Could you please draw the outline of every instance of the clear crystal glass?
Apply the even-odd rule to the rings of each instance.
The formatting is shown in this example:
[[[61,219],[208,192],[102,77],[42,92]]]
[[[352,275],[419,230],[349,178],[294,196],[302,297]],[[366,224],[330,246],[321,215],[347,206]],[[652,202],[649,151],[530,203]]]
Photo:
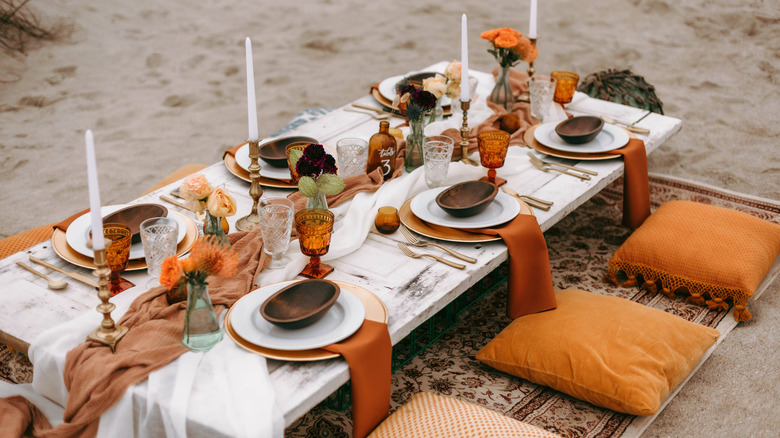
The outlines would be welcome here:
[[[162,262],[167,258],[176,255],[178,236],[178,223],[172,218],[159,218],[150,218],[141,223],[140,229],[141,239],[143,244],[148,273],[151,278],[147,283],[147,287],[153,287],[159,285],[159,278],[161,271]]]
[[[531,115],[543,123],[549,112],[551,106],[556,85],[556,79],[552,77],[535,75],[529,79],[529,88]]]
[[[273,257],[268,269],[277,269],[285,267],[284,255],[289,247],[291,232],[293,221],[294,207],[292,201],[286,198],[269,198],[261,201],[258,207],[258,214],[260,222],[260,226],[264,242],[263,251]]]
[[[425,176],[426,183],[429,188],[439,187],[444,185],[448,172],[449,165],[451,161],[454,147],[454,140],[446,136],[431,136],[424,138],[423,145]]]

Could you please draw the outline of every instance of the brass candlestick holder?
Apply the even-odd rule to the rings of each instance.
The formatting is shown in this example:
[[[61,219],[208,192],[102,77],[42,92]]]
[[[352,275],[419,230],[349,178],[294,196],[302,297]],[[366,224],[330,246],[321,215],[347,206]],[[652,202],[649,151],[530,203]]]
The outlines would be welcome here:
[[[108,287],[108,278],[111,271],[107,266],[106,248],[101,250],[94,250],[94,263],[96,267],[92,274],[98,278],[98,296],[102,302],[96,307],[97,311],[103,314],[103,319],[100,327],[87,336],[87,340],[91,340],[109,346],[114,353],[116,345],[119,341],[129,330],[126,326],[116,325],[114,321],[111,317],[111,312],[115,309],[115,305],[109,302],[110,293]],[[111,243],[110,239],[105,239],[105,247],[108,247]],[[91,239],[87,245],[92,248]]]
[[[529,64],[528,70],[527,70],[529,78],[534,76],[535,71],[534,67],[534,63],[532,60]],[[536,47],[536,38],[529,38],[530,41],[533,47]]]
[[[249,195],[253,200],[253,205],[249,214],[236,222],[236,228],[240,231],[252,231],[259,226],[259,217],[257,212],[259,201],[263,193],[262,187],[259,184],[261,167],[258,161],[260,155],[259,148],[259,139],[254,141],[248,139],[249,149],[249,156],[251,161],[248,170],[250,174],[251,184],[249,191]]]
[[[468,119],[468,110],[470,106],[470,100],[468,101],[461,101],[461,107],[463,115],[463,122],[460,130],[461,136],[460,146],[461,148],[461,160],[463,163],[477,166],[480,165],[473,160],[468,158],[468,153],[469,143],[468,138],[469,134]]]

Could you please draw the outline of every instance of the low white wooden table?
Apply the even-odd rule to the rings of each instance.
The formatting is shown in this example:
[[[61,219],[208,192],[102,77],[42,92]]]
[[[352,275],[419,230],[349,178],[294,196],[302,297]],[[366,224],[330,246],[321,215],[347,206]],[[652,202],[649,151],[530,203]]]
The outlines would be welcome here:
[[[396,248],[396,241],[405,241],[399,233],[387,236],[371,233],[359,250],[330,262],[336,269],[329,279],[343,281],[368,289],[382,299],[389,312],[389,331],[393,344],[397,343],[423,322],[443,308],[507,259],[506,246],[501,242],[474,244],[439,242],[479,260],[476,264],[469,264],[465,270],[457,270],[428,259],[410,259]],[[48,241],[0,261],[0,340],[23,352],[40,333],[86,312],[93,312],[99,301],[93,289],[73,281],[64,292],[51,292],[44,281],[16,266],[15,261],[26,262],[29,254],[66,269],[91,274],[88,270],[73,266],[57,257]],[[623,174],[623,159],[599,161],[565,162],[599,172],[597,176],[585,181],[555,172],[543,172],[530,165],[508,179],[508,186],[522,193],[555,202],[551,211],[533,210],[542,230],[547,229]],[[278,400],[288,426],[349,380],[348,367],[342,359],[303,364],[269,360],[269,368],[276,393],[285,395]],[[648,155],[681,129],[682,120],[612,103],[588,98],[566,109],[575,115],[581,111],[607,115],[630,123],[644,117],[637,125],[651,130],[650,135],[638,135],[644,140]],[[370,116],[344,111],[342,107],[314,121],[298,127],[284,134],[310,136],[327,145],[334,145],[338,139],[349,136],[367,139],[378,130],[378,122]],[[248,184],[228,172],[221,161],[202,171],[213,185],[225,187],[238,200],[238,214],[231,218],[231,230],[236,219],[246,215],[252,203],[248,195]],[[475,72],[480,82],[477,95],[486,96],[492,86],[492,76]],[[178,187],[179,182],[137,199],[133,202],[159,202],[158,196]],[[213,425],[200,424],[197,414],[187,413],[194,426],[218,434]],[[124,275],[137,284],[143,284],[148,276],[143,272]],[[286,196],[290,190],[264,188],[264,196]],[[365,96],[355,102],[379,107],[371,96]],[[400,125],[403,119],[393,118],[390,126]],[[470,126],[475,127],[480,120],[470,118]],[[428,68],[442,68],[447,63],[440,63]]]

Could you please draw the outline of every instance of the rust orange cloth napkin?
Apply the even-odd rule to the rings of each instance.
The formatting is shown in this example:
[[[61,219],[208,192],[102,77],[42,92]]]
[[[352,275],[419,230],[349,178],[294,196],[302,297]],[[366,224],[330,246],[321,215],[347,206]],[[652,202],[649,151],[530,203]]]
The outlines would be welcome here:
[[[626,146],[610,152],[623,155],[625,165],[623,187],[623,225],[634,229],[639,227],[650,214],[649,182],[646,151],[643,140],[631,138]]]
[[[516,218],[503,227],[468,230],[485,234],[500,236],[506,244],[509,255],[510,270],[508,283],[508,292],[507,313],[510,318],[514,319],[524,315],[554,309],[556,304],[548,253],[546,242],[537,221],[534,216],[519,214]]]
[[[507,313],[510,318],[514,319],[524,315],[554,309],[556,305],[548,253],[545,240],[535,216],[520,214],[509,223],[501,227],[478,229],[460,229],[463,231],[500,236],[507,246],[510,267],[509,271]],[[425,222],[425,224],[434,229],[444,229],[448,228]]]
[[[520,144],[524,145],[523,135],[527,129],[539,122],[530,113],[530,104],[527,102],[520,102],[516,101],[511,113],[517,115],[519,122],[519,129],[510,134],[510,144]],[[494,114],[489,117],[483,122],[475,128],[472,128],[469,133],[469,153],[476,151],[478,147],[477,142],[477,135],[483,131],[500,129],[499,121],[500,117],[507,114],[506,110],[501,106],[488,102],[488,106],[493,110]],[[515,98],[528,91],[528,76],[526,72],[510,69],[510,82]],[[459,145],[461,138],[459,129],[448,129],[441,134],[453,138],[455,142],[455,146],[453,154],[453,161],[461,160],[461,149]],[[493,72],[493,76],[496,77],[498,72],[497,67]]]
[[[360,438],[367,436],[389,413],[391,389],[391,363],[392,347],[387,325],[378,321],[365,320],[360,329],[345,341],[323,347],[327,351],[341,354],[347,362],[350,370],[353,417],[353,437]]]
[[[226,155],[230,155],[234,157],[236,153],[240,147],[247,143],[245,142],[242,143],[231,148],[226,150],[223,154],[222,159],[223,157],[223,160]]]
[[[145,379],[152,372],[164,366],[188,350],[181,343],[186,301],[168,305],[164,287],[156,287],[139,296],[132,304],[119,323],[131,329],[117,344],[116,352],[112,353],[109,347],[88,341],[68,352],[63,377],[69,396],[64,415],[64,423],[46,432],[46,436],[67,437],[88,437],[96,434],[100,416],[120,399],[128,387]],[[254,231],[229,234],[228,238],[239,257],[239,264],[242,268],[235,276],[228,278],[209,277],[208,281],[211,299],[217,312],[231,305],[254,287],[254,279],[266,264],[260,228]]]
[[[57,223],[53,224],[54,230],[59,229],[66,232],[71,223],[81,216],[89,212],[91,210],[88,208],[81,211]]]

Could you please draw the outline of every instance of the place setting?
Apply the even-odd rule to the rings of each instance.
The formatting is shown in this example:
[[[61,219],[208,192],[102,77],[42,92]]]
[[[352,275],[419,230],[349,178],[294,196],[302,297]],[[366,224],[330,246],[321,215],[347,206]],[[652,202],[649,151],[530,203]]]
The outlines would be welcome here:
[[[288,164],[286,152],[288,147],[303,146],[314,143],[319,143],[316,139],[302,136],[293,136],[274,139],[267,139],[259,143],[260,155],[257,162],[261,167],[259,171],[259,184],[265,186],[275,188],[285,188],[294,189],[296,186]],[[239,178],[247,182],[251,182],[249,167],[251,163],[249,143],[244,143],[226,151],[223,157],[223,161],[228,171]]]

